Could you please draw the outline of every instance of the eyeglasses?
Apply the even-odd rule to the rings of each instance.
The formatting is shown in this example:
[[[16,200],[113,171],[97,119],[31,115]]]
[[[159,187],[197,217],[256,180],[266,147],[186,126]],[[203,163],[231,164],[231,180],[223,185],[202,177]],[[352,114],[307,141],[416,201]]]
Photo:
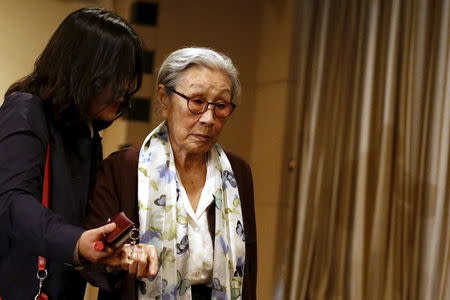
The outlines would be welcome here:
[[[232,113],[236,106],[237,105],[231,102],[219,101],[215,103],[213,102],[209,102],[201,98],[195,97],[189,97],[179,92],[172,88],[167,89],[171,91],[181,97],[187,100],[187,106],[190,112],[194,114],[202,114],[208,109],[209,105],[213,105],[213,111],[216,117],[220,118],[224,118],[228,117]]]

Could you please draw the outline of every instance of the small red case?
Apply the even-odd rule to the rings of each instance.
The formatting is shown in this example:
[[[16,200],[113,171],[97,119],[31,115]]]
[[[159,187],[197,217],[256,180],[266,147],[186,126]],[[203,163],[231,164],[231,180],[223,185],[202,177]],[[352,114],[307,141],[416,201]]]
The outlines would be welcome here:
[[[135,228],[135,223],[130,220],[125,214],[124,212],[120,212],[110,221],[115,223],[117,227],[114,231],[106,235],[104,241],[107,246],[114,249],[118,249],[124,244],[132,240],[130,236],[130,231]]]

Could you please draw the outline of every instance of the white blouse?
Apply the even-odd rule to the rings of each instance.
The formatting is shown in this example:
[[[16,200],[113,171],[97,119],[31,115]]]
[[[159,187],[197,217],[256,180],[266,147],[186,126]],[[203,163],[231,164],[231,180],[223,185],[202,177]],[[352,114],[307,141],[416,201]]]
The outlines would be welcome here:
[[[201,194],[197,210],[194,212],[186,192],[177,173],[177,180],[180,188],[179,199],[183,205],[188,215],[188,229],[189,251],[187,274],[186,278],[190,279],[191,284],[211,284],[212,280],[213,260],[213,242],[209,231],[207,215],[207,209],[213,200],[214,188],[216,185],[215,178],[211,176],[214,172],[212,172],[213,165],[208,160],[207,167],[206,181]]]

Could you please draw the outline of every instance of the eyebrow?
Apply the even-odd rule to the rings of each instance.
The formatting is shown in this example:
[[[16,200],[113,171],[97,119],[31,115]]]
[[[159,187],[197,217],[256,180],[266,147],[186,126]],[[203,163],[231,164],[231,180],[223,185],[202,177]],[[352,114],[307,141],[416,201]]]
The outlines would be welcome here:
[[[207,86],[201,83],[195,83],[195,82],[191,84],[187,87],[190,88],[207,88]],[[214,89],[218,90],[222,92],[222,91],[226,91],[231,92],[231,89],[229,88],[215,88],[214,86]]]
[[[214,94],[212,98],[215,99],[217,98],[226,100],[226,99],[230,98],[231,101],[231,93],[227,91],[222,91],[224,92],[219,92]],[[208,93],[205,93],[197,91],[190,91],[186,93],[192,97],[196,97],[197,96],[201,98],[206,98],[208,97]]]

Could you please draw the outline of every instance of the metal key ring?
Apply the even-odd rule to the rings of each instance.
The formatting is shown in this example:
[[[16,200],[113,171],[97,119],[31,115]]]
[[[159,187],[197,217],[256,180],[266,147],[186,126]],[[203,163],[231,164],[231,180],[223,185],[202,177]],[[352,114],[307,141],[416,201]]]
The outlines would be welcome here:
[[[141,236],[140,231],[138,228],[134,227],[130,230],[129,235],[130,239],[133,241],[137,241],[140,237]]]
[[[48,274],[47,270],[45,269],[41,270],[38,270],[36,274],[36,275],[39,280],[43,280],[46,279],[46,278]]]

